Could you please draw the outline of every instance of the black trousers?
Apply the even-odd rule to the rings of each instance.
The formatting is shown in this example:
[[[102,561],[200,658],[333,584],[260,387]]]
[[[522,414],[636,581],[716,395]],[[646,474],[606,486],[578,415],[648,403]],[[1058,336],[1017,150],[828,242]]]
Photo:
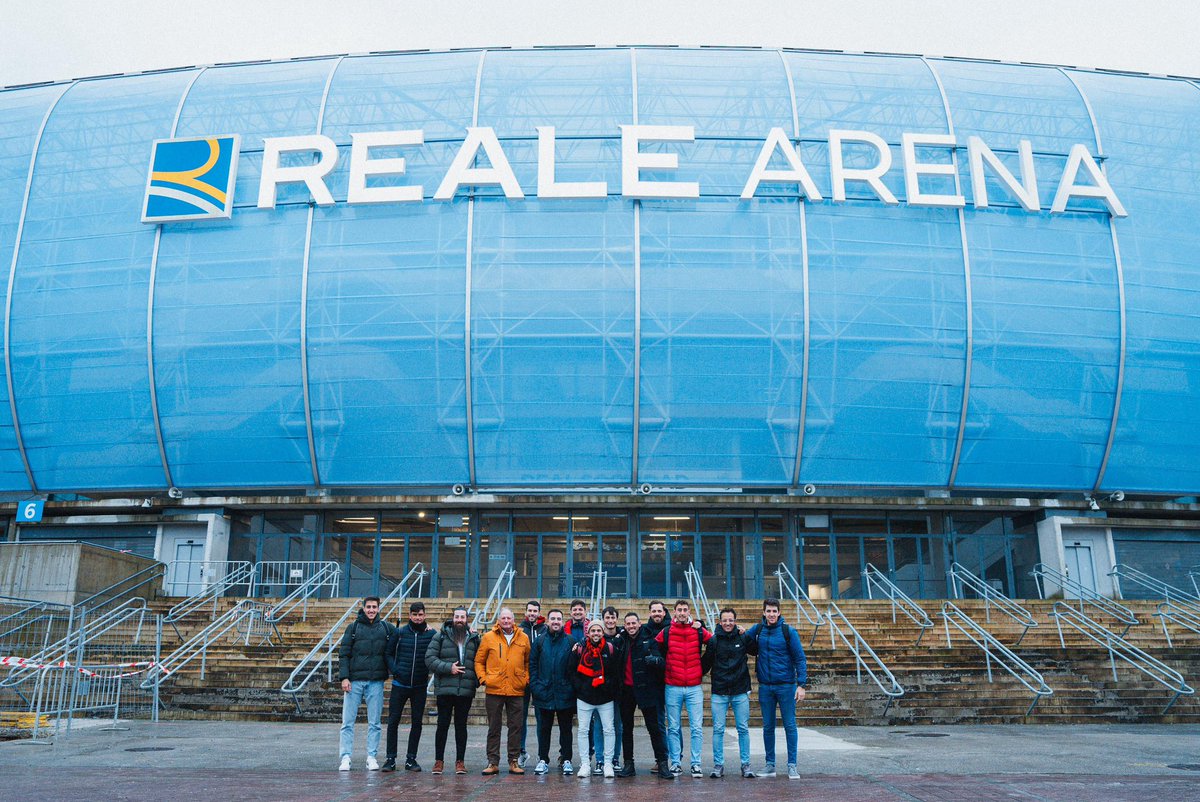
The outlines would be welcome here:
[[[631,694],[623,693],[618,699],[623,728],[622,736],[624,755],[627,762],[632,759],[633,753],[634,725],[634,717],[637,706],[635,697]],[[667,755],[663,733],[660,723],[660,708],[656,706],[640,708],[650,737],[656,762],[662,762],[667,760]]]
[[[427,696],[426,686],[408,688],[391,684],[389,708],[386,736],[386,758],[394,760],[397,756],[398,729],[406,703],[410,706],[412,719],[407,746],[407,760],[415,760],[423,726]]]
[[[473,701],[474,696],[463,696],[443,695],[437,697],[438,720],[435,735],[435,760],[444,761],[445,747],[452,718],[453,720],[455,733],[456,761],[465,761],[467,741],[467,720]]]
[[[546,710],[535,708],[535,714],[537,725],[538,753],[539,759],[550,763],[549,752],[552,728],[556,718],[559,726],[559,763],[572,759],[572,724],[575,712],[573,708],[558,710]]]

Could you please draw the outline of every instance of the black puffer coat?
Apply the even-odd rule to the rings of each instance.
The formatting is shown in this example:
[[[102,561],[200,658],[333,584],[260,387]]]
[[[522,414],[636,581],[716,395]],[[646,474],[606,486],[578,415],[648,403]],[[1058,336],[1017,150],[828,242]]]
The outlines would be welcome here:
[[[623,631],[615,638],[618,654],[617,681],[623,694],[626,690],[624,683],[625,666],[627,657],[632,651],[631,670],[633,678],[633,691],[636,704],[643,708],[656,707],[662,703],[664,688],[663,672],[664,662],[655,638],[657,632],[650,625],[642,625],[632,638]]]
[[[530,663],[530,686],[535,707],[541,710],[575,709],[575,697],[572,684],[566,681],[566,666],[572,649],[576,644],[575,640],[561,630],[557,633],[547,632],[535,641],[531,650]]]
[[[361,609],[355,621],[348,626],[340,642],[338,675],[340,680],[363,681],[387,680],[389,673],[386,657],[388,642],[395,628],[378,616],[373,623]]]
[[[460,660],[458,646],[454,641],[452,621],[447,621],[439,631],[435,633],[428,647],[425,657],[426,666],[435,678],[434,692],[436,696],[474,696],[479,683],[475,668],[475,658],[480,642],[480,634],[469,631],[463,650],[464,654]],[[466,672],[452,676],[451,671],[454,662],[461,662]]]
[[[748,666],[747,655],[758,654],[757,640],[741,633],[735,628],[732,633],[727,633],[719,626],[708,644],[702,659],[702,665],[705,672],[711,672],[712,693],[731,696],[747,693],[752,689]]]
[[[425,656],[435,631],[423,622],[418,626],[409,621],[394,631],[387,648],[387,659],[389,670],[395,682],[404,687],[413,688],[426,686],[429,678],[429,671],[426,665]]]

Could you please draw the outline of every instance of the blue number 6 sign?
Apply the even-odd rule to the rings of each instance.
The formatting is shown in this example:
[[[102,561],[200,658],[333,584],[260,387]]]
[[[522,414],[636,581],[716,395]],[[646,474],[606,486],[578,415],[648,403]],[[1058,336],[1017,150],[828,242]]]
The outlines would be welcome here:
[[[23,501],[18,504],[17,521],[25,523],[38,522],[42,520],[44,506],[45,502],[41,500],[33,500],[29,501]]]

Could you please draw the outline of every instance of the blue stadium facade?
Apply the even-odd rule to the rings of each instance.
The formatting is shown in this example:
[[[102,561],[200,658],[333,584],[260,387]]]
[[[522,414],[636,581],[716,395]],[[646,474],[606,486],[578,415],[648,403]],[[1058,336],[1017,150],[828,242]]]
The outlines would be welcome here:
[[[1071,564],[1071,532],[1096,533],[1096,582],[1118,560],[1181,579],[1199,558],[1200,414],[1200,83],[1183,79],[950,59],[744,49],[582,48],[378,54],[206,67],[0,91],[0,265],[7,266],[0,414],[0,488],[12,499],[49,498],[46,523],[11,527],[11,537],[105,536],[172,559],[163,523],[207,520],[205,559],[339,559],[350,594],[384,585],[417,560],[439,567],[437,593],[477,593],[497,564],[519,563],[519,592],[571,596],[594,567],[609,566],[627,595],[675,594],[690,561],[733,597],[769,591],[774,564],[787,563],[817,595],[854,595],[861,566],[875,563],[922,595],[945,595],[944,568],[955,559],[1021,593],[1031,563]],[[155,140],[238,135],[241,140],[229,219],[142,223]],[[403,183],[422,186],[420,203],[346,204],[354,134],[421,129],[423,145],[379,154],[407,159]],[[281,183],[273,209],[257,204],[266,140],[318,134],[337,144],[338,162],[325,179],[334,203],[317,204],[305,183]],[[622,193],[622,126],[694,126],[693,140],[642,145],[646,153],[677,154],[678,169],[645,171],[662,181],[699,183],[699,198],[655,199]],[[880,180],[900,203],[886,204],[867,182],[849,182],[845,201],[833,201],[830,131],[872,131],[895,160]],[[484,183],[433,199],[471,127],[494,131],[525,199]],[[979,136],[1015,175],[1022,139],[1031,143],[1040,209],[1029,212],[990,170],[986,209],[974,195],[966,142]],[[767,184],[748,201],[739,197],[771,128],[782,128],[817,185],[819,202],[795,182]],[[953,135],[954,144],[926,157],[952,167],[921,179],[922,190],[966,197],[961,208],[916,205],[900,159],[905,133]],[[1050,212],[1072,149],[1081,143],[1101,166],[1126,215],[1082,195]],[[558,181],[607,183],[603,198],[539,199],[538,125],[555,127]],[[873,156],[849,145],[844,158],[861,167]],[[100,513],[120,519],[107,529],[86,521]]]

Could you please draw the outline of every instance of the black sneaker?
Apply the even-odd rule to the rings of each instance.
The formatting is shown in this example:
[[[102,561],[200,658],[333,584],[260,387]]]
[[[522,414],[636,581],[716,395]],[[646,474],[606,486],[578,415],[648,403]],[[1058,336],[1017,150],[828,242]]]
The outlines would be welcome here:
[[[703,774],[701,766],[698,764],[692,764],[690,771],[692,778],[702,778]]]
[[[406,760],[404,767],[406,771],[415,772],[421,772],[422,768],[413,757]]]
[[[395,758],[390,758],[389,756],[381,766],[380,770],[384,772],[394,772],[396,769],[396,762]]]

